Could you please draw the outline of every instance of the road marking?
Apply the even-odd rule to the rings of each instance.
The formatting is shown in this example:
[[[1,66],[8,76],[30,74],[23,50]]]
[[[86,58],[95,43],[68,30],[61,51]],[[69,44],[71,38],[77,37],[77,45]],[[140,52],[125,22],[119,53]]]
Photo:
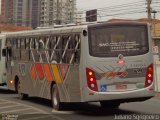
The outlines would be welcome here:
[[[3,99],[0,99],[0,101],[1,104],[5,104],[5,106],[2,106],[0,107],[1,111],[3,112],[0,112],[2,114],[12,113],[16,113],[19,114],[19,117],[23,116],[22,117],[24,116],[22,115],[31,115],[42,114],[42,116],[33,117],[25,118],[27,119],[23,118],[22,120],[36,120],[43,119],[43,118],[47,120],[47,118],[51,117],[49,118],[53,119],[62,120],[66,120],[55,115],[46,115],[49,113],[42,110],[32,106],[23,104],[22,103],[18,103],[16,102]],[[70,112],[60,111],[54,111],[54,110],[51,112],[58,113],[65,113],[70,114],[68,113],[72,114],[73,112],[68,111]],[[16,107],[18,106],[23,107],[25,108],[16,108],[14,109],[12,108],[12,110],[6,110],[2,111],[4,108],[8,108],[10,109],[12,107]],[[9,104],[13,104],[14,105],[9,105]],[[1,102],[2,100],[4,103]],[[7,105],[8,103],[8,107]],[[19,119],[21,119],[20,117]],[[34,112],[31,112],[32,111]]]
[[[35,117],[23,119],[24,120],[36,120],[44,118],[48,118],[49,117],[53,119],[56,118],[58,120],[66,120],[59,117],[51,115],[47,115],[45,116]]]
[[[57,111],[53,109],[52,112],[52,113],[56,113],[65,114],[74,114],[76,112],[72,111]]]
[[[6,108],[8,108],[20,106],[22,105],[12,105],[10,106],[0,107],[0,110]]]
[[[1,104],[7,104],[11,102],[2,102],[2,103],[0,103],[0,106]],[[1,101],[0,101],[1,102]]]
[[[35,110],[41,113],[42,114],[48,114],[48,113],[42,110],[32,106],[23,104],[21,103],[19,103],[7,100],[1,99],[0,100],[1,101],[5,101],[3,102],[11,103],[22,106]],[[0,106],[0,108],[1,108],[1,107]]]
[[[15,112],[28,110],[30,109],[33,110],[30,108],[23,108],[25,109],[21,109],[11,110],[9,112],[9,110],[1,112],[2,113],[11,113]]]

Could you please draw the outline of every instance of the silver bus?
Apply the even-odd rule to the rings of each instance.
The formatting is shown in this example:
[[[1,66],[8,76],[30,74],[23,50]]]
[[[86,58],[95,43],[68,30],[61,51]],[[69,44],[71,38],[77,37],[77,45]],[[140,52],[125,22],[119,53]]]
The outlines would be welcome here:
[[[61,110],[66,103],[75,102],[100,102],[102,107],[117,107],[122,103],[126,102],[143,101],[153,97],[154,93],[152,47],[150,27],[147,23],[123,22],[109,23],[106,22],[102,23],[98,23],[87,25],[72,26],[68,27],[54,28],[12,33],[6,35],[6,48],[3,49],[3,55],[6,56],[7,84],[9,89],[17,91],[20,98],[24,99],[29,96],[36,96],[52,100],[53,106],[55,110]]]
[[[2,48],[6,47],[5,46],[6,39],[5,34],[2,34],[1,32],[0,37],[0,88],[6,89],[7,88],[6,83],[7,76],[6,75],[6,69],[5,65],[6,61],[5,63],[5,58],[2,54]]]

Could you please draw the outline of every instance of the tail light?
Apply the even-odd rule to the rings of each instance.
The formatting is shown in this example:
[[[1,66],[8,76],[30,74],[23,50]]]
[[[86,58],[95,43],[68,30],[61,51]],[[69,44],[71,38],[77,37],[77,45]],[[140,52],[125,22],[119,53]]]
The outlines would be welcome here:
[[[146,76],[145,87],[147,87],[151,85],[153,81],[153,71],[154,73],[153,68],[153,64],[152,64],[150,65],[149,65],[148,69],[147,67]]]
[[[98,91],[98,89],[95,75],[94,71],[88,68],[86,68],[86,69],[87,83],[89,88],[94,91]]]

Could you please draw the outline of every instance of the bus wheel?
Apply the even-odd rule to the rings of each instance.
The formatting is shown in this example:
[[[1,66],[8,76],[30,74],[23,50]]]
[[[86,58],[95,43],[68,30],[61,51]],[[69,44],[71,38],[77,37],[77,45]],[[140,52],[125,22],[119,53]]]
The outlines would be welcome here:
[[[113,108],[114,109],[119,107],[120,103],[116,102],[111,102],[105,101],[101,101],[100,103],[102,108]]]
[[[20,86],[22,86],[20,82],[21,81],[18,81],[17,90],[19,99],[23,100],[28,98],[28,95],[23,93],[22,92],[22,87]]]
[[[52,104],[54,109],[58,111],[61,110],[62,110],[63,106],[63,104],[64,103],[60,102],[60,99],[58,89],[56,85],[57,84],[53,85],[52,90]]]

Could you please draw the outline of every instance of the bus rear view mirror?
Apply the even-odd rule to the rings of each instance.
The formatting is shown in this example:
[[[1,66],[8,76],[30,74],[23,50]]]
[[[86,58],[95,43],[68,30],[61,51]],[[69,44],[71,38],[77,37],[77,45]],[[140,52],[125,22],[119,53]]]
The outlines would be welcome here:
[[[6,57],[7,54],[6,49],[2,49],[2,56],[5,57]]]

